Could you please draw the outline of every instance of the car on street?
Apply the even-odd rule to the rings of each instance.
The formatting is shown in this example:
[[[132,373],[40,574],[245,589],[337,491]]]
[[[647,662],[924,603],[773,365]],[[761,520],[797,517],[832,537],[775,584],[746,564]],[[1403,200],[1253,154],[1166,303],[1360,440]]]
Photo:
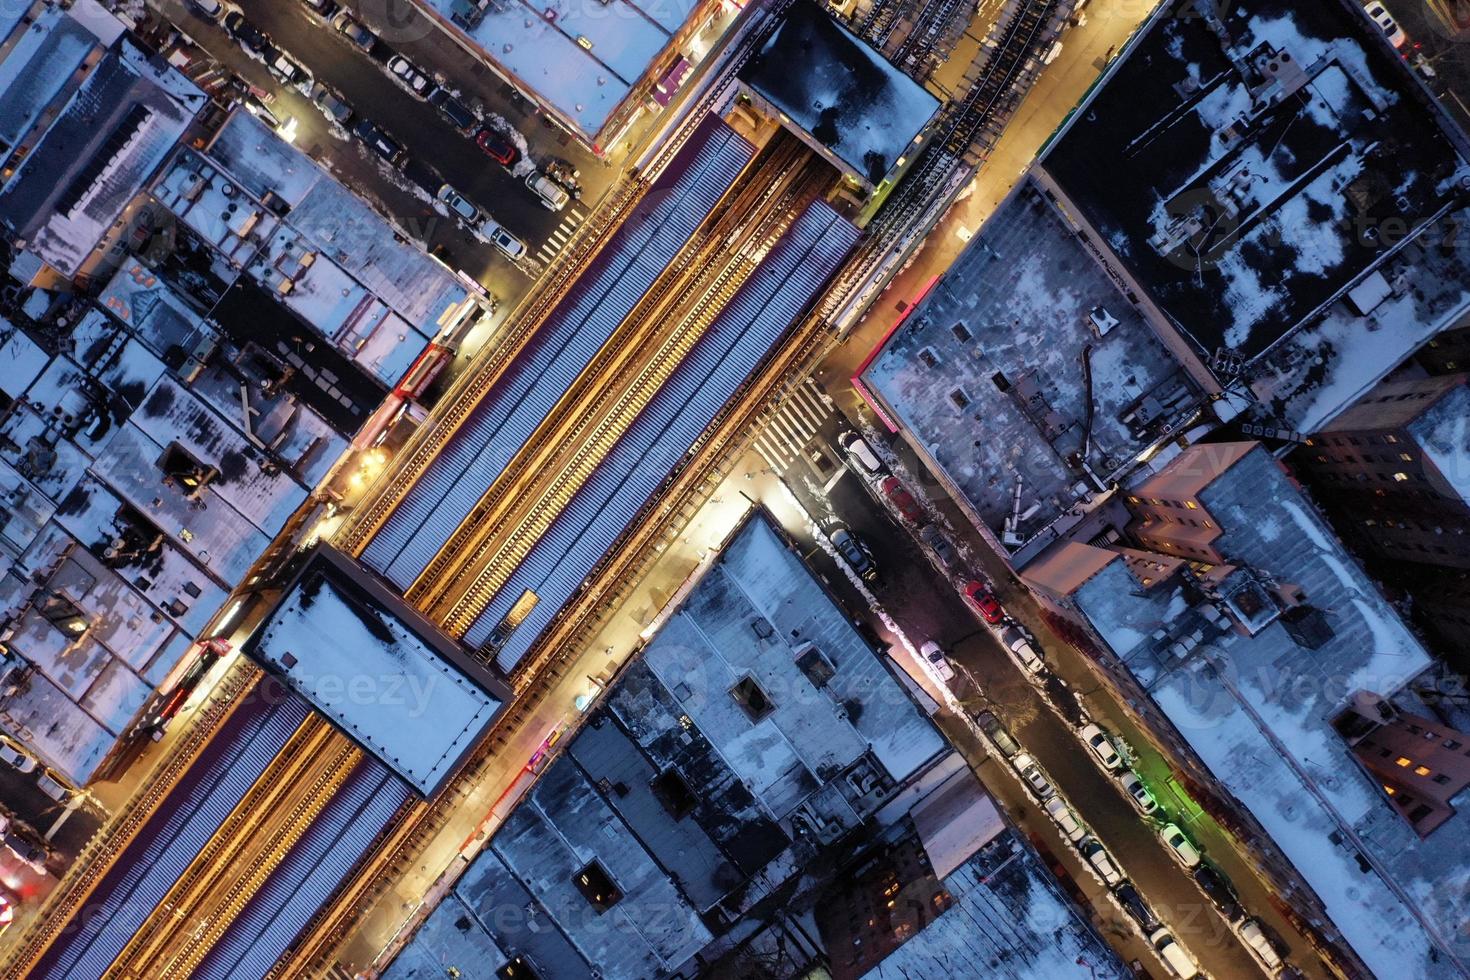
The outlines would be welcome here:
[[[1020,745],[992,712],[983,710],[975,714],[975,720],[978,725],[1000,752],[1008,758],[1013,758],[1022,751]]]
[[[310,99],[322,112],[329,120],[340,125],[346,125],[354,115],[354,109],[338,94],[321,82],[317,82],[311,88]]]
[[[46,862],[49,854],[44,846],[21,835],[12,827],[0,836],[0,843],[21,862],[39,874],[47,874]]]
[[[526,186],[535,194],[542,205],[551,211],[562,211],[570,201],[570,195],[566,189],[539,171],[534,171],[526,175],[525,182]]]
[[[219,21],[227,9],[222,0],[186,0],[186,6],[198,15],[215,22]]]
[[[1053,797],[1044,804],[1045,811],[1067,840],[1074,844],[1078,843],[1087,836],[1087,830],[1067,803],[1059,797]]]
[[[1270,937],[1266,934],[1258,920],[1252,918],[1244,921],[1237,932],[1245,944],[1268,973],[1273,973],[1281,967],[1283,962],[1280,950]]]
[[[1182,831],[1177,825],[1170,823],[1164,825],[1159,831],[1160,838],[1165,844],[1176,859],[1187,869],[1193,869],[1201,863],[1201,855],[1197,847]]]
[[[883,480],[880,486],[884,496],[893,506],[903,520],[913,525],[917,525],[922,522],[925,512],[911,493],[897,476],[889,476]]]
[[[1172,936],[1167,929],[1161,927],[1149,934],[1149,941],[1172,976],[1181,980],[1191,980],[1199,975],[1199,967],[1192,957]]]
[[[268,70],[278,80],[288,86],[299,89],[305,94],[310,92],[312,77],[306,69],[283,52],[277,51],[274,58],[267,63]]]
[[[1080,730],[1079,735],[1086,742],[1105,769],[1111,772],[1123,767],[1124,761],[1106,732],[1099,726],[1094,723],[1089,723]]]
[[[1145,815],[1151,815],[1158,810],[1158,804],[1140,778],[1131,769],[1125,769],[1118,777],[1119,782],[1127,796],[1139,812]]]
[[[263,60],[271,50],[269,36],[249,22],[241,10],[232,9],[225,16],[222,23],[228,34],[249,54]]]
[[[335,0],[302,0],[305,7],[324,20],[330,19],[340,8],[340,4]]]
[[[442,202],[455,214],[467,222],[476,222],[479,217],[479,212],[477,208],[460,194],[450,185],[446,183],[440,186],[435,197]]]
[[[1115,887],[1126,879],[1111,855],[1101,843],[1094,838],[1089,838],[1080,845],[1079,850],[1088,863],[1109,888]]]
[[[431,79],[402,55],[394,55],[387,63],[388,70],[414,94],[422,98],[427,96],[434,83]]]
[[[946,682],[955,678],[955,672],[953,668],[948,662],[944,649],[934,640],[924,641],[919,651],[922,658],[930,663],[940,678]]]
[[[1407,44],[1408,39],[1406,34],[1380,0],[1373,0],[1363,6],[1364,11],[1380,30],[1392,46],[1396,49],[1401,49]]]
[[[1005,613],[1003,608],[992,592],[981,582],[977,580],[972,580],[964,587],[964,594],[974,610],[979,614],[986,623],[993,625],[1001,624],[1005,617]]]
[[[503,166],[510,167],[520,158],[519,149],[513,142],[490,127],[484,127],[476,134],[475,141],[480,149]]]
[[[919,539],[932,550],[944,568],[950,571],[958,571],[961,567],[960,557],[953,544],[944,534],[938,526],[931,523],[919,528]]]
[[[435,88],[427,97],[427,101],[434,106],[457,128],[462,132],[468,132],[479,125],[479,120],[470,109],[454,97],[449,89],[440,86]]]
[[[1200,888],[1216,907],[1227,921],[1235,922],[1245,915],[1232,885],[1227,877],[1207,862],[1203,862],[1192,870],[1192,876]]]
[[[71,790],[49,770],[43,769],[37,777],[37,785],[45,795],[58,802],[64,803],[71,796]]]
[[[507,257],[513,261],[518,261],[526,254],[527,248],[524,242],[506,230],[493,219],[487,218],[475,231],[476,235],[482,240],[492,244]]]
[[[838,527],[828,533],[830,542],[841,557],[862,580],[871,581],[877,577],[877,567],[868,549],[851,531],[844,527]]]
[[[1003,631],[1002,640],[1006,648],[1017,660],[1026,672],[1035,675],[1045,670],[1045,662],[1027,634],[1017,627],[1012,626]]]
[[[35,770],[39,764],[36,758],[7,739],[0,742],[0,762],[13,768],[22,773],[29,773]]]
[[[857,433],[849,430],[838,434],[837,443],[844,452],[861,470],[874,475],[884,472],[884,466],[870,445]]]
[[[377,36],[360,22],[353,18],[349,12],[344,10],[338,13],[333,21],[334,28],[352,43],[364,51],[370,52],[376,44],[378,40]]]
[[[1056,790],[1033,757],[1024,751],[1011,760],[1013,766],[1037,797],[1043,801],[1056,795]]]
[[[1126,882],[1116,887],[1113,892],[1119,903],[1146,933],[1161,926],[1160,921],[1138,891],[1131,883]]]
[[[370,120],[364,118],[360,120],[354,130],[355,135],[376,154],[391,165],[401,168],[406,161],[406,154],[401,144],[394,140],[383,130]]]

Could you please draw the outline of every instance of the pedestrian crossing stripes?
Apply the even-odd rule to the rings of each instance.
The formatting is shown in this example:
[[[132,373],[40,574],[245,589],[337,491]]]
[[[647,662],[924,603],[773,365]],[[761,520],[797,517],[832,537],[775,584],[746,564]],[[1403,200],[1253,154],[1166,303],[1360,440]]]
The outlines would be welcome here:
[[[782,473],[796,460],[805,456],[806,447],[823,425],[835,412],[829,398],[809,376],[764,417],[754,444],[756,449],[771,469]]]
[[[565,217],[537,252],[535,257],[544,265],[550,264],[570,241],[576,230],[588,216],[580,206],[574,205],[569,208]]]

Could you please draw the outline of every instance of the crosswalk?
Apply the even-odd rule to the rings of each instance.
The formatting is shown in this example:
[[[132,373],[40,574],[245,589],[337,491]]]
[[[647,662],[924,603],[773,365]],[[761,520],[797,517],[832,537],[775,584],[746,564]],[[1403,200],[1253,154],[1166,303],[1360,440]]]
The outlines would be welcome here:
[[[578,204],[573,204],[568,209],[565,217],[534,256],[543,267],[550,264],[567,244],[577,229],[587,217],[587,213]]]
[[[755,447],[767,464],[776,472],[783,472],[796,460],[805,456],[807,447],[815,435],[835,412],[832,401],[809,376],[772,411],[764,417],[760,432],[755,441]]]

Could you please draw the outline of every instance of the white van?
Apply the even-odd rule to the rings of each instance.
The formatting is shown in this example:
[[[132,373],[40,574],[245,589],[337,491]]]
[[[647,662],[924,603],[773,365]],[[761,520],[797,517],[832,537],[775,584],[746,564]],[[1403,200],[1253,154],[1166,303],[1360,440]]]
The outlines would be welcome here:
[[[526,186],[536,194],[543,205],[552,211],[559,211],[565,208],[570,199],[568,191],[564,188],[539,171],[534,171],[525,178]]]
[[[1190,954],[1180,946],[1166,929],[1161,927],[1149,935],[1149,940],[1170,973],[1180,980],[1192,980],[1200,974],[1199,968]]]
[[[1265,933],[1256,919],[1251,918],[1244,921],[1239,929],[1239,935],[1267,971],[1273,973],[1282,966],[1283,961],[1274,943]]]

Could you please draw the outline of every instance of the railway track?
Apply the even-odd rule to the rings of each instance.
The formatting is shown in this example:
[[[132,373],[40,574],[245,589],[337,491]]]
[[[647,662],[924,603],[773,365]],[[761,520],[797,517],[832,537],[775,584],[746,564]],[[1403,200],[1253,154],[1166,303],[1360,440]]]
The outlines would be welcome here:
[[[929,77],[945,53],[939,50],[941,44],[951,32],[953,23],[957,16],[967,13],[974,0],[923,0],[922,7],[904,20],[909,27],[897,44],[888,43],[892,35],[899,32],[890,28],[889,37],[881,46],[886,57],[908,75],[921,82]]]

